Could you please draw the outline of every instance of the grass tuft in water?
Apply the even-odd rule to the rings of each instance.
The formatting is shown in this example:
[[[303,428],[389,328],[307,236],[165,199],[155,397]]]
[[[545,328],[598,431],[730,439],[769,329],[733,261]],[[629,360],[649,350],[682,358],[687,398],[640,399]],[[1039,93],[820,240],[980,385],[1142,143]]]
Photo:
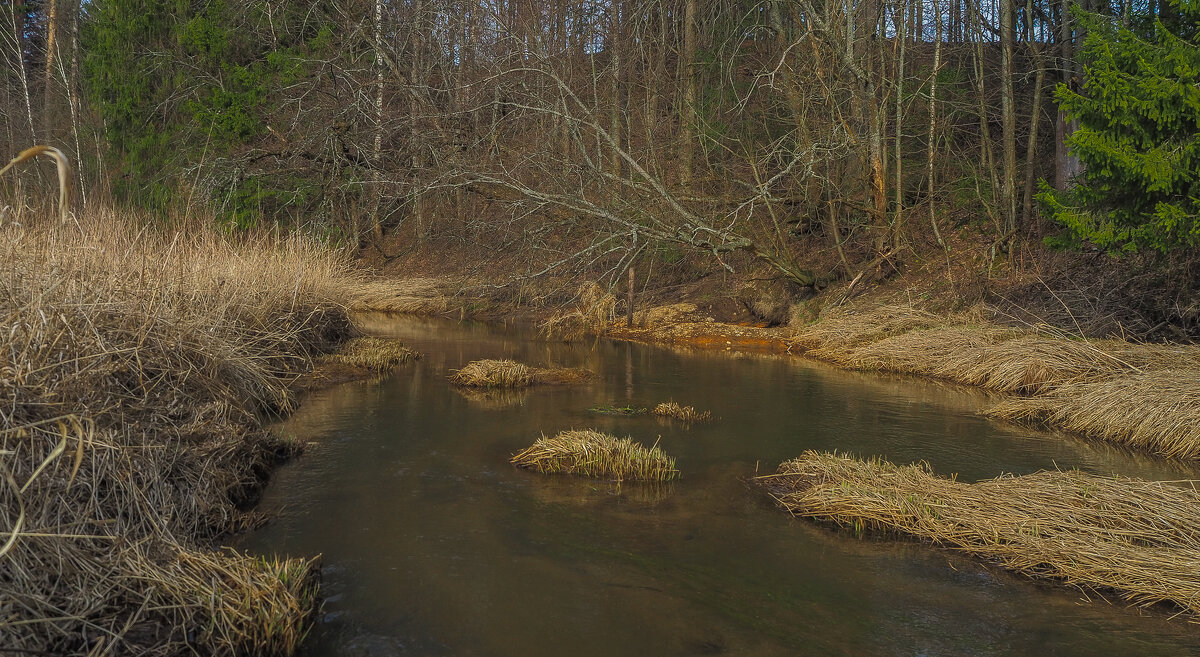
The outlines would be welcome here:
[[[711,411],[697,411],[693,406],[683,406],[673,401],[660,403],[654,408],[653,413],[658,416],[674,418],[688,423],[695,422],[706,422],[712,419]]]
[[[319,357],[317,363],[331,363],[366,369],[381,374],[386,374],[398,366],[420,358],[420,354],[405,347],[399,341],[368,336],[351,339],[336,352]]]
[[[648,409],[643,407],[636,407],[632,405],[618,406],[610,403],[598,404],[588,409],[589,412],[605,415],[632,416],[643,415],[648,413]]]
[[[620,438],[593,430],[571,430],[562,432],[553,437],[542,437],[531,446],[515,455],[511,460],[516,466],[550,474],[576,474],[600,478],[609,478],[621,480],[668,481],[679,476],[674,459],[668,456],[656,445],[648,449],[629,438]]]
[[[592,378],[592,373],[587,370],[570,368],[534,368],[512,360],[483,359],[471,362],[448,377],[451,382],[460,386],[482,388],[516,388],[539,384],[560,385],[583,383]]]
[[[463,386],[488,388],[495,387],[524,387],[532,384],[531,368],[526,365],[512,360],[502,359],[484,359],[470,362],[462,368],[454,372],[449,378],[452,383]]]

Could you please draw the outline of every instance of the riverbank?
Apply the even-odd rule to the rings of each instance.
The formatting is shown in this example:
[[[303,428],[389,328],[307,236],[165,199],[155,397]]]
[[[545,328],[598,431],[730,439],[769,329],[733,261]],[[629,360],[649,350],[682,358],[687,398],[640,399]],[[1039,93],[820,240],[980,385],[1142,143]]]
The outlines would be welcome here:
[[[781,507],[794,515],[852,528],[857,533],[872,532],[906,537],[958,550],[1034,579],[1049,579],[1104,596],[1114,593],[1135,605],[1169,604],[1193,621],[1200,612],[1200,584],[1197,579],[1197,562],[1200,557],[1200,492],[1174,482],[1159,482],[1116,476],[1098,476],[1078,471],[1044,471],[1021,476],[1006,475],[972,484],[934,475],[926,464],[898,466],[878,459],[861,460],[838,454],[809,451],[780,465],[778,473],[755,478],[755,483],[767,490]]]
[[[456,278],[419,280],[428,297],[424,304],[405,302],[422,314],[439,307],[442,315],[525,322],[541,326],[550,338],[576,340],[586,335],[704,349],[784,354],[820,359],[849,369],[918,375],[991,390],[1004,397],[985,413],[997,419],[1046,426],[1163,457],[1194,460],[1200,456],[1200,346],[1091,338],[1046,324],[998,324],[996,310],[981,304],[955,311],[934,312],[898,301],[894,289],[881,288],[846,301],[846,291],[826,291],[823,303],[801,302],[779,313],[791,319],[771,327],[746,310],[740,318],[735,310],[696,293],[679,297],[656,295],[656,304],[634,311],[632,323],[618,312],[621,303],[616,296],[586,284],[569,301],[555,305],[551,294],[464,294],[462,290],[485,289]]]
[[[0,342],[0,530],[0,629],[5,648],[36,654],[288,654],[296,649],[315,604],[316,561],[305,558],[266,560],[214,548],[219,537],[239,528],[273,464],[297,448],[264,430],[261,418],[286,413],[295,406],[295,390],[316,359],[353,335],[350,310],[385,305],[401,296],[393,285],[377,282],[358,272],[348,257],[304,238],[231,237],[204,223],[173,227],[170,235],[99,211],[79,218],[78,226],[24,215],[0,228],[4,251],[0,258],[0,308],[6,330]],[[370,369],[359,359],[344,368]]]

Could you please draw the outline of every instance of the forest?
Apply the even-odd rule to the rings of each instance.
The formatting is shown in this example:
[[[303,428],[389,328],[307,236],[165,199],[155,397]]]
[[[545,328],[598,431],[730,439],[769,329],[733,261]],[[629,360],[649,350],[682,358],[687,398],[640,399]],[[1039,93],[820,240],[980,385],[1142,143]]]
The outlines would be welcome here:
[[[0,4],[0,170],[0,653],[59,655],[272,655],[378,645],[342,610],[348,577],[384,592],[362,608],[391,614],[392,647],[442,654],[793,654],[797,644],[856,654],[1124,654],[1126,648],[1189,655],[1200,610],[1199,540],[1200,320],[1200,6],[1188,0],[259,0],[13,0]],[[943,546],[943,555],[889,549],[866,533]],[[773,528],[772,503],[825,529]],[[297,543],[246,545],[295,524]],[[661,487],[645,488],[601,463],[624,464]],[[1000,571],[1068,585],[1051,592]],[[574,609],[586,627],[545,622]],[[316,417],[316,434],[277,423]]]
[[[729,256],[802,288],[820,288],[870,270],[901,271],[907,261],[964,251],[986,253],[985,268],[1011,256],[1016,244],[1131,254],[1162,271],[1175,297],[1194,286],[1192,261],[1200,235],[1195,213],[1195,14],[1188,4],[989,0],[765,0],[474,1],[452,0],[289,2],[39,1],[5,3],[0,145],[13,154],[32,144],[56,145],[76,163],[76,205],[115,204],[160,216],[201,211],[225,225],[302,231],[352,245],[375,244],[387,259],[432,242],[522,255],[520,275],[585,272],[612,285],[632,261],[702,257],[732,271]],[[1187,332],[1196,327],[1194,309],[1166,317]],[[17,184],[44,190],[26,175]]]

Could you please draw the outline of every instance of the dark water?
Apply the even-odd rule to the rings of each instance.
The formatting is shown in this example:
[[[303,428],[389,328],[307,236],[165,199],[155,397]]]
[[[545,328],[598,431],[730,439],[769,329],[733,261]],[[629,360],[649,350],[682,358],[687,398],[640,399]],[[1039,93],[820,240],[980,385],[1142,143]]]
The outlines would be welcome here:
[[[280,517],[241,545],[255,553],[324,554],[325,613],[307,644],[306,655],[584,656],[654,655],[1200,655],[1200,626],[1101,600],[1088,601],[1077,591],[1017,578],[947,551],[910,543],[864,539],[788,517],[743,480],[809,448],[842,450],[904,462],[925,459],[938,472],[969,480],[1056,467],[1175,480],[1197,473],[1077,440],[994,424],[976,415],[987,399],[980,393],[914,379],[854,374],[795,360],[717,353],[686,354],[631,344],[546,345],[516,333],[436,321],[376,319],[372,331],[402,338],[426,357],[379,384],[350,384],[317,394],[281,429],[314,441],[307,454],[280,470],[262,506]],[[587,426],[661,445],[676,461],[684,477],[666,490],[528,473],[509,466],[508,457],[543,434]],[[482,357],[510,357],[536,364],[589,367],[601,375],[595,384],[490,397],[466,397],[445,381],[448,370]],[[721,419],[689,429],[651,417],[611,418],[587,413],[589,406],[610,402],[648,407],[668,399],[710,410]]]

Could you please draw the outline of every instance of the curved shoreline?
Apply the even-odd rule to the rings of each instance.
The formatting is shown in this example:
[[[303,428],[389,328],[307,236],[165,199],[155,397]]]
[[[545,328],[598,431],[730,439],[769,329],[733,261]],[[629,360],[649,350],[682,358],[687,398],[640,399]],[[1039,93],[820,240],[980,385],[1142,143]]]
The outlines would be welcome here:
[[[1200,347],[1175,344],[1152,344],[1079,338],[1050,327],[1016,328],[990,323],[978,313],[934,314],[909,306],[887,306],[860,297],[853,306],[834,309],[804,327],[764,327],[719,322],[703,315],[693,303],[677,303],[646,308],[635,312],[631,326],[624,317],[578,327],[578,333],[650,344],[675,345],[701,349],[802,356],[857,371],[876,371],[922,376],[1002,393],[1007,398],[984,412],[991,417],[1049,427],[1162,457],[1186,460],[1200,460]],[[423,278],[408,286],[418,293],[404,297],[403,313],[496,319],[497,312],[470,314],[468,306],[486,305],[467,301],[456,311],[448,300],[452,281]],[[553,312],[546,308],[518,307],[504,317],[520,314],[532,321],[545,321]],[[590,318],[588,307],[566,313],[579,318]],[[384,312],[397,310],[394,303],[372,308]]]

